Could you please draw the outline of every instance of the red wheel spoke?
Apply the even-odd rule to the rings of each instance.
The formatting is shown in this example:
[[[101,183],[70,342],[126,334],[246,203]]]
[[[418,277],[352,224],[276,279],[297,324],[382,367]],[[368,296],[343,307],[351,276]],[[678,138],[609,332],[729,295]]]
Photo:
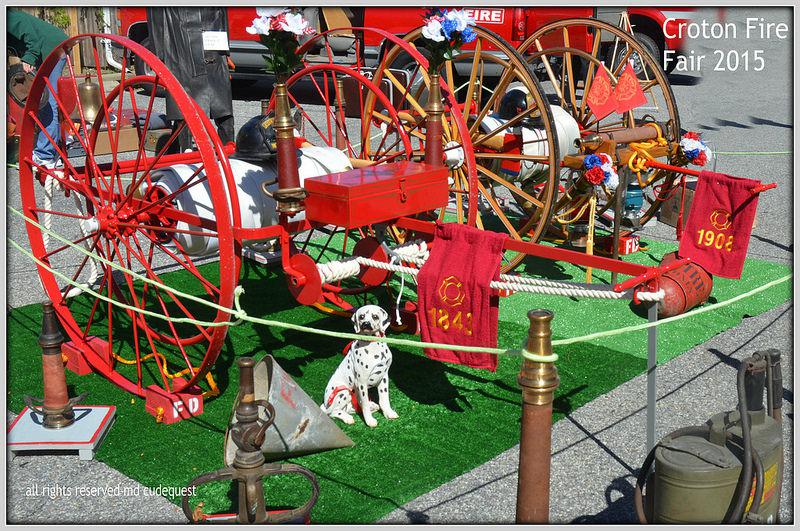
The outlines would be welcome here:
[[[171,321],[167,321],[167,323],[183,358],[192,376],[195,374],[195,370],[186,352],[184,347],[179,338],[173,323]],[[155,294],[165,315],[169,318],[171,317],[165,303],[158,290],[156,290]]]
[[[89,332],[94,321],[94,316],[98,306],[101,300],[99,297],[96,297],[92,305],[89,315],[87,319],[87,324],[83,332],[82,338],[86,338],[89,337]],[[100,283],[101,289],[100,294],[102,294],[102,290],[106,288],[106,284],[108,276],[112,273],[110,268],[104,268],[104,272]]]
[[[72,245],[76,245],[94,236],[98,235],[98,232],[93,232],[80,238],[74,241],[70,244],[66,244],[54,250],[48,252],[38,258],[41,260],[49,259],[53,255],[64,250],[72,247]]]
[[[137,183],[136,179],[138,172],[138,167],[139,159],[137,153],[137,162],[132,179],[132,183],[123,199],[118,206],[119,207],[129,203],[134,192],[144,181],[150,177],[150,173],[168,149],[174,140],[183,129],[186,123],[185,121],[181,121],[181,122],[158,153],[153,159],[148,167],[142,174]],[[140,144],[140,150],[143,151],[144,142]],[[149,121],[149,113],[147,118]]]
[[[86,264],[90,258],[90,257],[87,253],[82,260],[78,268],[74,274],[71,279],[71,283],[66,284],[61,291],[62,295],[60,299],[60,303],[62,303],[66,300],[66,296],[73,287],[72,283],[76,283],[78,278],[83,270]],[[98,234],[89,249],[90,253],[94,252],[98,245],[100,236]]]
[[[143,317],[128,309],[128,313],[132,320],[135,340],[134,341],[137,369],[137,377],[141,382],[141,363],[140,348],[138,342],[138,334],[136,331],[139,326],[139,321],[143,322]],[[158,350],[156,348],[152,338],[150,329],[145,325],[143,328],[147,337],[148,342],[150,345],[158,367],[166,389],[168,385],[167,377],[157,357]],[[132,298],[133,306],[145,310],[144,300],[142,300],[142,305],[140,306],[136,295],[136,291],[131,277],[125,273],[126,282]],[[132,262],[130,259],[131,249],[125,244],[127,256],[127,268],[132,271]],[[114,246],[121,265],[125,268],[125,264],[122,261],[121,253],[116,242],[114,242]]]
[[[201,218],[200,216],[174,208],[166,206],[160,206],[157,213],[160,216],[166,217],[168,220],[177,222],[182,221],[191,226],[204,228],[216,231],[217,221],[214,219]],[[129,202],[134,209],[140,208],[144,204],[148,202],[132,198]],[[164,227],[159,227],[160,231]]]
[[[148,127],[157,90],[159,77],[157,74],[153,81],[143,127],[145,129],[139,129],[140,138],[144,138]],[[136,179],[138,175],[139,164],[144,153],[144,143],[140,142],[137,152],[135,165],[132,177],[132,184],[127,195],[123,201],[124,204],[128,198],[138,186],[141,182],[137,184]],[[161,151],[162,153],[167,146],[164,146]],[[150,168],[146,171],[152,170],[152,164]],[[175,135],[170,137],[170,142]],[[131,94],[132,99],[136,98]],[[138,114],[137,116],[137,124],[138,122]]]
[[[100,90],[102,105],[105,121],[106,130],[112,153],[112,168],[116,169],[117,160],[119,132],[119,128],[121,121],[121,117],[118,113],[116,127],[117,133],[116,138],[112,133],[112,128],[107,98],[105,97],[106,93],[102,73],[100,67],[100,62],[97,47],[96,36],[91,36],[93,55],[99,88]],[[113,171],[111,178],[111,187],[113,190],[115,171]],[[119,193],[123,192],[120,181],[117,180],[120,186]],[[98,125],[98,119],[95,119],[95,125]],[[122,76],[125,75],[123,70]]]
[[[71,174],[80,175],[71,163],[65,153],[58,147],[58,143],[52,138],[36,115],[32,111],[28,113],[29,116],[45,135],[49,142],[54,146],[66,168],[70,170]],[[58,173],[37,163],[30,159],[26,158],[23,160],[36,167],[38,171],[46,174],[63,182],[68,182],[59,178]],[[88,192],[92,189],[86,180],[75,180],[75,182],[79,182],[83,184],[85,189],[84,192]],[[99,203],[91,193],[86,193],[85,196],[91,199],[95,206],[99,206]],[[77,188],[71,187],[77,191]]]
[[[137,376],[141,382],[141,369],[142,359],[140,353],[140,349],[137,330],[141,327],[144,332],[163,383],[165,390],[169,388],[168,378],[166,372],[166,367],[162,367],[157,356],[159,352],[155,344],[153,331],[147,325],[143,315],[136,315],[133,320],[134,324],[135,346],[137,366]],[[144,283],[142,297],[140,302],[137,300],[136,291],[131,280],[126,276],[128,280],[129,289],[134,300],[134,306],[142,309],[146,309],[146,295],[149,284]],[[128,265],[128,269],[132,270],[131,249],[126,244],[126,249]],[[152,261],[152,251],[149,256],[150,261]]]
[[[77,82],[71,57],[69,54],[66,54],[66,61],[72,80],[71,84],[74,94],[76,104],[80,117],[81,129],[84,135],[88,134],[89,130],[85,118],[83,106],[80,99]],[[85,136],[81,139],[79,134],[74,135],[79,139],[84,148],[87,157],[94,165],[93,171],[99,176],[95,178],[99,187],[101,179],[110,192],[109,185],[98,168],[93,150]],[[49,79],[46,79],[47,84],[56,99],[59,99],[49,82]],[[105,100],[104,93],[101,97]],[[64,116],[69,116],[66,112]],[[74,132],[74,126],[71,127]]]
[[[122,222],[117,224],[120,227],[137,229],[151,230],[157,232],[164,232],[194,235],[204,237],[216,238],[218,234],[205,232],[199,230],[185,229],[181,229],[164,226],[156,226],[144,224],[139,224]]]
[[[33,208],[30,210],[37,212],[48,214],[57,215],[63,217],[78,219],[83,220],[91,219],[93,217],[89,215],[81,215],[62,212],[44,209],[36,207],[38,208]]]
[[[121,240],[133,255],[141,264],[145,268],[146,276],[163,285],[167,285],[152,268],[152,263],[150,263],[141,255],[137,255],[135,250],[133,250],[128,242]],[[171,291],[164,290],[170,298],[186,316],[193,320],[199,321]],[[206,329],[198,324],[193,324],[209,342],[211,338]],[[157,286],[153,286],[153,290],[160,299],[158,294],[160,290]],[[169,322],[171,327],[173,323]],[[181,341],[176,337],[179,343]],[[137,246],[139,246],[137,240]]]
[[[329,135],[327,141],[323,133],[316,124],[316,123],[309,115],[305,110],[291,94],[289,94],[289,99],[301,113],[301,114],[305,119],[314,129],[322,140],[328,145],[333,145],[331,144],[330,133]]]
[[[193,183],[194,178],[204,169],[204,165],[201,165],[179,188],[165,196],[153,200],[146,204],[146,206],[139,208],[129,215],[132,218],[139,214],[147,211],[158,205],[165,204],[193,186],[207,181],[206,180],[205,176],[201,179],[198,180]]]
[[[124,96],[124,91],[120,91],[117,97],[118,101],[117,106],[117,118],[115,130],[116,136],[116,143],[118,147],[120,138],[122,119],[122,111]],[[115,150],[113,154],[113,158],[112,171],[116,177],[119,193],[120,195],[124,194],[124,187],[119,169],[117,151]],[[121,73],[119,86],[126,87],[127,54],[123,52],[121,62]],[[138,123],[138,115],[134,112],[134,119],[137,123],[137,132],[142,133]],[[95,46],[95,59],[99,71],[99,60]],[[146,137],[139,136],[140,139]],[[98,73],[101,78],[102,76]]]
[[[91,193],[96,191],[95,189],[87,186],[85,182],[66,178],[59,172],[51,170],[32,161],[27,160],[41,172],[52,178],[62,185],[66,189],[73,191],[90,200],[95,207],[99,209],[99,205],[96,201],[98,195]],[[84,185],[83,187],[79,187],[79,183]]]
[[[139,231],[144,235],[158,248],[195,276],[204,286],[208,294],[214,294],[211,292],[216,292],[217,297],[221,291],[219,289],[206,279],[202,275],[187,254],[176,240],[172,242],[181,253],[186,257],[186,261],[181,260],[178,256],[146,232],[144,231]]]
[[[344,137],[347,147],[348,152],[351,157],[355,157],[355,154],[352,148],[352,144],[350,141],[347,129],[345,112],[342,103],[342,96],[338,85],[335,71],[332,72],[334,92],[336,100],[336,105],[333,110],[338,110],[337,114],[334,118],[337,130],[341,131]],[[357,92],[361,92],[360,87],[359,87]],[[366,122],[369,123],[368,119]]]

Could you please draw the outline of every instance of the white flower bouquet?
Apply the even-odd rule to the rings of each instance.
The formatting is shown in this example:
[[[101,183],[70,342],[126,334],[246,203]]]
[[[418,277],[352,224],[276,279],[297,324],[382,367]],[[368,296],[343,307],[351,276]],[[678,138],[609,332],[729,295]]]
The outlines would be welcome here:
[[[477,36],[473,28],[475,21],[462,10],[446,10],[434,8],[424,14],[424,26],[421,34],[427,42],[425,47],[432,53],[429,66],[429,73],[437,72],[446,60],[452,60],[460,50],[462,45],[474,41]]]
[[[257,8],[258,17],[253,20],[252,25],[246,28],[247,33],[259,36],[260,41],[271,53],[263,57],[277,77],[287,77],[294,68],[302,63],[296,52],[298,45],[298,37],[316,33],[299,11],[286,8]]]

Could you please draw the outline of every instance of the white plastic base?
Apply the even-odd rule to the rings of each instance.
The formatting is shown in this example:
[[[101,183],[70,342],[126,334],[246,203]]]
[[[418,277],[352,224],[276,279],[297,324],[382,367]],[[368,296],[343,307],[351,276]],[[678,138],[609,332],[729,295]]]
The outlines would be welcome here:
[[[7,446],[11,459],[17,452],[26,451],[39,451],[44,453],[68,450],[77,451],[81,460],[92,460],[97,449],[115,420],[116,408],[112,406],[74,406],[75,421],[72,425],[58,429],[45,428],[42,424],[43,416],[25,407],[9,427],[7,437]]]

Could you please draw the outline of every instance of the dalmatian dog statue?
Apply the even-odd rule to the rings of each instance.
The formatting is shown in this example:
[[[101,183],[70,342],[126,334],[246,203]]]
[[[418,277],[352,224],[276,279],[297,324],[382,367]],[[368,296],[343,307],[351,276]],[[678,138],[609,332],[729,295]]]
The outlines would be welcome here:
[[[347,353],[327,384],[321,409],[332,418],[337,418],[348,424],[354,424],[353,414],[361,412],[367,425],[371,427],[377,426],[377,421],[373,416],[373,412],[380,410],[387,419],[396,419],[399,415],[390,407],[389,396],[389,369],[392,362],[392,354],[387,344],[364,339],[352,342]],[[390,321],[388,313],[381,307],[374,305],[367,305],[359,308],[353,313],[352,320],[356,333],[367,336],[383,337]],[[368,390],[376,385],[378,389],[378,405],[369,400]]]

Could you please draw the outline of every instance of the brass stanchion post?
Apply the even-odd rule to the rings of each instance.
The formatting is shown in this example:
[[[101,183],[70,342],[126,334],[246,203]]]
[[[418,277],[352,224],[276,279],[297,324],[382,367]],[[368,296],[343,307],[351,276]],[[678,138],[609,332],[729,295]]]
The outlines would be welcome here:
[[[547,310],[538,309],[527,312],[530,323],[527,345],[523,353],[524,361],[517,380],[522,388],[522,417],[516,514],[516,522],[525,524],[540,523],[549,523],[549,509],[552,415],[552,404],[555,391],[560,383],[551,346],[551,322],[554,314]]]
[[[426,125],[425,162],[432,165],[439,166],[443,165],[444,161],[442,138],[443,131],[442,120],[442,115],[444,111],[441,94],[440,85],[440,76],[438,72],[430,74],[430,84],[428,100],[426,107],[427,118]]]
[[[273,196],[277,203],[277,211],[283,214],[293,215],[305,209],[302,203],[307,195],[305,189],[301,187],[298,170],[297,152],[294,142],[294,123],[291,114],[286,84],[284,79],[279,79],[274,85],[275,97],[275,119],[274,126],[276,133],[276,137],[278,165],[278,180],[279,188],[274,192]]]

